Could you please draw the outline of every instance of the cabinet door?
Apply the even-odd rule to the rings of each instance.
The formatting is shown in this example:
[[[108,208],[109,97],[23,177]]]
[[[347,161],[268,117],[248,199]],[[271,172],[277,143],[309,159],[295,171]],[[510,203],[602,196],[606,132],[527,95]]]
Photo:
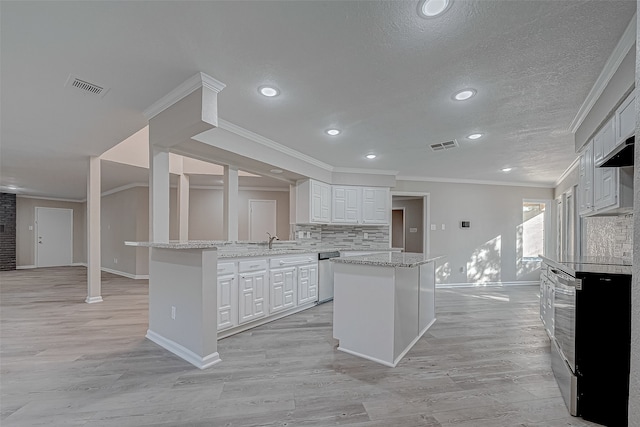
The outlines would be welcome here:
[[[330,222],[331,208],[330,210],[331,202],[331,189],[330,185],[321,182],[313,181],[311,182],[312,202],[312,216],[311,220],[315,222],[327,223]]]
[[[593,180],[594,169],[593,162],[593,141],[590,141],[585,148],[580,157],[579,168],[579,198],[580,214],[583,215],[590,214],[593,210],[593,201],[594,197]]]
[[[334,186],[332,190],[332,222],[341,223],[358,223],[360,219],[359,194],[360,189],[356,187],[338,186]]]
[[[238,315],[240,324],[262,317],[266,315],[265,308],[265,288],[267,280],[267,272],[259,272],[257,273],[249,273],[241,274],[239,282],[239,311]]]
[[[235,274],[231,276],[218,277],[217,283],[218,315],[218,330],[223,330],[238,325],[237,302],[237,294]]]
[[[616,205],[617,201],[618,187],[618,168],[596,168],[594,176],[594,205],[596,210],[607,208]]]
[[[635,107],[635,89],[617,109],[615,114],[616,130],[615,135],[616,145],[620,144],[627,138],[635,133],[636,124]]]
[[[270,313],[275,313],[295,306],[296,301],[294,297],[296,286],[296,267],[290,267],[285,269],[273,270],[270,273]]]
[[[389,220],[389,207],[388,209],[389,192],[389,188],[363,188],[362,192],[363,203],[362,222],[365,224],[388,224]]]
[[[318,268],[316,263],[312,265],[298,267],[298,305],[318,300]]]

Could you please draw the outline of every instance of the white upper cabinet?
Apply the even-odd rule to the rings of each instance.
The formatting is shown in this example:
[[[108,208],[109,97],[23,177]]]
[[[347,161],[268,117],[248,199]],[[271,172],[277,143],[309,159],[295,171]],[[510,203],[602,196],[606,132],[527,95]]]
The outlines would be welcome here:
[[[296,223],[323,223],[328,224],[331,220],[331,185],[323,182],[309,179],[298,182],[296,186]]]
[[[593,178],[594,174],[593,151],[593,139],[585,147],[580,157],[579,164],[579,200],[579,211],[580,215],[588,215],[592,213],[594,209],[593,204]]]
[[[362,193],[362,224],[389,224],[389,199],[390,197],[388,188],[363,188]]]
[[[332,223],[357,224],[360,222],[361,214],[361,205],[360,201],[361,197],[361,190],[359,187],[345,186],[332,186],[332,214],[331,219]]]
[[[619,145],[629,137],[635,133],[636,124],[635,105],[635,89],[622,103],[615,112],[615,146]]]

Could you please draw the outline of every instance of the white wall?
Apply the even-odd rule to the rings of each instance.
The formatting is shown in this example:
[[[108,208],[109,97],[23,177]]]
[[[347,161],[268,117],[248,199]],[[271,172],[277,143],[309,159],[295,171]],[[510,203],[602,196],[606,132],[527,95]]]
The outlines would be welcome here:
[[[430,222],[438,228],[434,231],[430,231],[430,252],[434,254],[444,254],[446,258],[438,264],[437,273],[438,283],[468,283],[534,281],[539,280],[539,271],[531,269],[532,265],[525,265],[520,261],[518,238],[522,222],[522,199],[553,199],[553,189],[527,187],[408,181],[398,181],[394,191],[413,192],[425,192],[430,194]],[[463,220],[470,221],[472,226],[468,229],[461,229],[459,223]],[[441,230],[444,223],[446,230]]]

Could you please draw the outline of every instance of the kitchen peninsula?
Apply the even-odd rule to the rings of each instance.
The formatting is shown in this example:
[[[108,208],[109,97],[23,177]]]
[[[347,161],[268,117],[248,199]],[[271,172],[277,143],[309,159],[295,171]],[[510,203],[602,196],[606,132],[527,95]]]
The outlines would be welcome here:
[[[400,253],[396,252],[333,259],[334,267],[334,338],[340,341],[338,350],[374,361],[394,368],[398,363],[435,321],[435,261],[443,257],[417,253]]]

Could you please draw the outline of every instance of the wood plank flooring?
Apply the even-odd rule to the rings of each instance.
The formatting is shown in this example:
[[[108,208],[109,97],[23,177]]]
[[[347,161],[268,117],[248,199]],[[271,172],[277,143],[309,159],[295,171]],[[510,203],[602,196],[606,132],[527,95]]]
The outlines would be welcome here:
[[[389,368],[337,351],[332,335],[332,303],[328,303],[220,341],[221,363],[202,372],[144,338],[147,327],[147,283],[103,273],[103,303],[86,304],[86,269],[79,266],[2,272],[0,276],[0,423],[3,427],[16,426],[270,426],[302,426],[405,427],[428,426],[484,427],[517,426],[523,427],[596,426],[568,414],[550,369],[549,343],[538,317],[538,287],[532,287],[437,289],[437,322],[395,368]]]

